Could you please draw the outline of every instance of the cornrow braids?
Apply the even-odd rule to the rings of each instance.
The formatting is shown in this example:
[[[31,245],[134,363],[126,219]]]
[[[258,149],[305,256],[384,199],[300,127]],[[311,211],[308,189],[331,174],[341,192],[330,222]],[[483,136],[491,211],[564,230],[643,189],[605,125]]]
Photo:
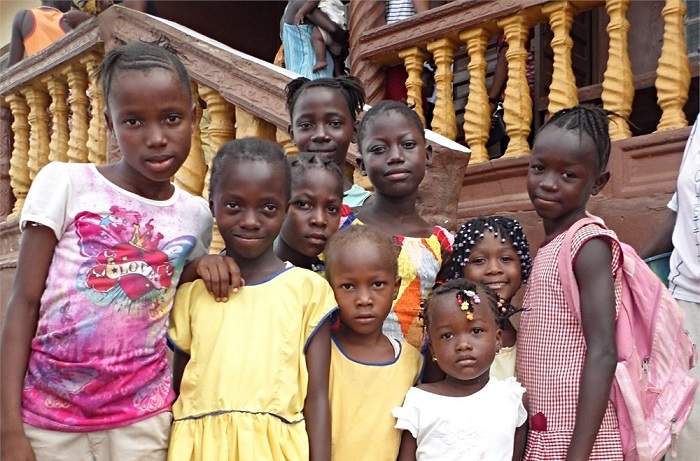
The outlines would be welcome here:
[[[343,196],[343,174],[338,165],[333,162],[332,158],[312,153],[305,152],[297,155],[288,157],[288,162],[290,166],[292,190],[295,186],[307,172],[314,170],[319,170],[328,172],[337,178],[338,183],[337,190],[339,198]]]
[[[357,143],[361,151],[362,143],[368,129],[372,124],[374,119],[383,114],[394,112],[401,114],[411,123],[417,128],[425,141],[425,128],[420,118],[416,112],[404,102],[398,102],[389,100],[385,100],[380,102],[367,111],[362,120],[358,129],[357,138]]]
[[[399,248],[393,239],[380,231],[371,226],[357,225],[353,225],[342,229],[332,235],[329,239],[324,250],[325,271],[326,279],[331,280],[335,263],[341,250],[348,247],[355,247],[364,243],[374,246],[377,252],[386,256],[385,260],[387,265],[394,274],[398,275],[398,260]]]
[[[473,282],[463,278],[457,278],[449,281],[435,288],[422,303],[422,307],[420,315],[423,321],[424,330],[429,328],[431,313],[434,308],[437,298],[448,295],[454,296],[455,302],[465,313],[465,320],[472,320],[473,316],[474,310],[486,302],[493,313],[496,321],[501,329],[506,321],[513,315],[519,312],[523,311],[523,309],[506,302],[487,286]]]
[[[294,109],[297,101],[302,94],[315,88],[326,88],[337,91],[342,95],[346,103],[354,123],[357,119],[357,116],[362,112],[366,98],[364,89],[360,80],[353,76],[342,76],[333,78],[323,78],[312,80],[304,77],[300,77],[293,80],[286,86],[286,105],[291,120],[293,117]]]
[[[598,155],[598,162],[599,172],[606,171],[611,149],[611,143],[609,131],[609,117],[618,115],[613,112],[595,106],[585,105],[579,105],[571,108],[563,109],[555,113],[542,128],[542,130],[551,125],[567,130],[577,130],[580,138],[584,133],[593,141]]]
[[[284,178],[286,185],[287,197],[291,197],[291,177],[290,168],[284,150],[279,144],[262,139],[250,137],[232,140],[222,145],[219,149],[215,156],[211,167],[209,196],[212,197],[221,179],[222,171],[225,171],[229,163],[237,164],[241,161],[261,161],[270,164],[280,164],[284,172]]]
[[[526,283],[529,277],[531,268],[531,260],[528,241],[522,227],[518,221],[504,216],[496,215],[492,216],[481,216],[465,222],[456,233],[453,245],[452,264],[450,278],[461,278],[462,270],[469,261],[471,251],[485,236],[486,231],[490,231],[494,238],[500,238],[502,243],[510,242],[518,256],[521,270],[522,282]]]
[[[120,72],[131,70],[140,70],[144,71],[155,68],[170,70],[177,76],[190,99],[192,99],[190,80],[188,73],[178,56],[177,52],[172,46],[167,38],[162,37],[155,42],[136,41],[114,49],[108,52],[96,72],[97,78],[101,80],[102,93],[105,102],[109,105],[109,96],[113,79]]]

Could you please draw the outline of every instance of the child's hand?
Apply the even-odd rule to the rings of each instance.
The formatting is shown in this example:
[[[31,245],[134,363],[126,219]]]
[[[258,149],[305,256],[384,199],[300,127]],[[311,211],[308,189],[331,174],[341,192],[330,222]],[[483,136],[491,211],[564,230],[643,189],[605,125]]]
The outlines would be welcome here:
[[[297,12],[294,17],[294,25],[297,26],[304,24],[305,16],[303,13],[299,12]]]
[[[0,445],[2,448],[0,452],[0,459],[10,461],[36,461],[34,453],[28,439],[23,432],[16,432],[18,433],[7,434],[3,433]]]
[[[226,302],[229,298],[229,288],[232,293],[237,293],[239,288],[244,285],[244,281],[241,277],[239,268],[235,262],[231,257],[223,255],[207,255],[200,258],[197,265],[197,273],[202,279],[209,293],[215,298],[217,302]]]

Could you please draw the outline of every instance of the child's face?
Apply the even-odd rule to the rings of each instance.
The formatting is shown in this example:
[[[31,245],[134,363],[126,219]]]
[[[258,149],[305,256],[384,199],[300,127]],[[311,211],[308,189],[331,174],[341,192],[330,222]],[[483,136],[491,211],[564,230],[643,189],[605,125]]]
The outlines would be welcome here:
[[[342,197],[339,191],[339,178],[331,172],[318,169],[310,169],[302,173],[302,177],[297,180],[293,188],[288,213],[281,230],[281,237],[290,247],[302,254],[311,257],[317,257],[323,250],[326,242],[331,235],[338,230],[342,203]]]
[[[430,163],[432,156],[432,150],[425,142],[423,132],[402,114],[396,111],[389,111],[374,118],[372,124],[368,127],[361,146],[362,158],[358,160],[358,166],[367,173],[369,179],[376,191],[388,196],[401,197],[415,192],[425,176],[426,166]]]
[[[467,320],[465,311],[461,309],[454,293],[450,292],[439,296],[431,306],[430,320],[428,330],[429,347],[440,368],[450,377],[457,380],[467,382],[488,375],[489,369],[500,346],[501,340],[501,331],[496,322],[494,313],[485,294],[478,292],[481,302],[474,307],[473,320]]]
[[[304,91],[298,98],[294,106],[293,115],[288,131],[295,144],[301,152],[313,152],[331,158],[336,165],[343,166],[350,143],[355,141],[356,126],[346,101],[338,90],[322,87],[315,87]]]
[[[478,237],[469,254],[469,261],[462,269],[462,277],[489,287],[503,299],[509,302],[521,286],[522,276],[519,258],[510,241],[506,237],[506,242],[502,242],[502,236],[494,236],[493,232],[487,229],[482,239]]]
[[[396,298],[401,281],[387,261],[393,255],[378,250],[376,246],[368,242],[362,242],[358,245],[346,245],[334,254],[332,261],[328,261],[326,267],[329,280],[339,306],[341,321],[343,325],[358,334],[365,335],[380,332],[384,321],[391,310],[392,302]]]
[[[250,160],[243,160],[235,162],[229,162],[220,174],[225,180],[220,180],[209,201],[220,233],[226,244],[227,251],[235,260],[244,259],[248,260],[258,258],[267,251],[272,251],[273,243],[279,232],[284,219],[288,201],[283,166],[278,163]]]
[[[545,221],[556,225],[560,228],[565,228],[579,218],[584,216],[587,202],[591,195],[597,195],[607,183],[610,173],[599,171],[596,149],[592,140],[586,135],[580,136],[576,130],[567,130],[554,126],[548,126],[537,136],[533,148],[527,178],[527,187],[529,196],[538,215]]]
[[[127,168],[125,170],[129,176],[124,180],[140,185],[145,181],[168,182],[184,162],[189,153],[195,118],[193,105],[185,89],[175,73],[169,70],[160,68],[153,68],[145,70],[126,70],[116,73],[112,81],[105,117],[109,129],[115,136]]]

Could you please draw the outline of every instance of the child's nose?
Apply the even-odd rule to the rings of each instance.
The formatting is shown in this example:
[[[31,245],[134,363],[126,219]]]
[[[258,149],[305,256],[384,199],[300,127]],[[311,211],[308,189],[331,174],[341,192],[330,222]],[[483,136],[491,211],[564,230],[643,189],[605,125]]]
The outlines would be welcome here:
[[[160,124],[151,124],[151,126],[147,129],[146,134],[146,145],[149,147],[157,147],[162,146],[167,144],[167,139],[165,135],[165,131]]]
[[[241,227],[248,228],[256,228],[259,226],[259,222],[257,213],[253,210],[247,210],[243,212],[241,220]]]
[[[502,273],[502,268],[500,262],[496,260],[489,260],[487,264],[487,273],[490,274],[497,274]]]
[[[556,190],[557,186],[556,185],[556,179],[553,174],[544,174],[541,179],[540,183],[540,187],[546,190]]]
[[[389,148],[388,161],[389,163],[398,162],[403,162],[404,160],[404,153],[402,149],[401,149],[397,146],[393,146]]]
[[[322,207],[316,207],[311,211],[310,219],[309,223],[314,226],[319,227],[326,227],[327,224],[326,219],[326,215]]]
[[[317,142],[320,141],[328,141],[330,138],[326,129],[325,125],[321,124],[318,124],[315,129],[314,133],[313,134],[313,140]]]

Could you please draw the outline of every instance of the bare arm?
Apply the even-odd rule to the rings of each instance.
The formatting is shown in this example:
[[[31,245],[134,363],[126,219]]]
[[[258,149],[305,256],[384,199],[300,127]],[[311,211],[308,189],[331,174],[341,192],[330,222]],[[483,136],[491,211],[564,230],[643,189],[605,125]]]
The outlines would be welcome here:
[[[611,272],[612,256],[609,242],[601,238],[593,238],[583,245],[574,264],[574,271],[579,289],[581,309],[581,324],[587,348],[579,388],[578,402],[573,435],[566,457],[567,461],[579,461],[588,460],[606,410],[617,360],[615,328],[616,311],[615,306],[614,281]]]
[[[314,334],[306,352],[306,361],[308,372],[308,390],[303,410],[309,441],[310,461],[326,461],[330,459],[331,449],[331,425],[328,389],[329,383],[330,349],[330,322],[327,318]]]
[[[424,12],[430,9],[430,1],[428,0],[412,0],[412,2],[417,14]]]
[[[179,285],[197,280],[202,279],[208,292],[215,298],[217,302],[228,302],[229,290],[235,294],[244,283],[238,266],[231,257],[224,255],[203,255],[189,263],[184,269],[179,281]]]
[[[9,67],[21,61],[24,57],[25,49],[23,39],[23,24],[28,13],[27,10],[21,10],[15,15],[12,26],[11,37],[9,52],[8,67]],[[29,19],[31,23],[33,28],[33,19]]]
[[[23,384],[28,364],[32,340],[36,332],[39,315],[40,302],[44,289],[57,240],[52,230],[44,226],[27,226],[22,237],[14,283],[6,314],[1,342],[0,389],[0,429],[2,453],[1,459],[9,459],[34,460],[34,455],[24,433],[21,415],[21,401]]]
[[[528,425],[527,421],[515,430],[513,455],[512,460],[517,461],[521,460],[524,454],[527,439]]]
[[[402,435],[398,458],[397,457],[397,461],[416,461],[417,441],[408,430],[403,430]]]
[[[505,55],[508,48],[508,44],[504,42],[498,50],[497,59],[492,82],[488,95],[489,97],[490,111],[491,115],[495,111],[496,105],[492,100],[500,100],[500,96],[506,84],[508,75],[507,76],[508,70],[507,60]]]
[[[672,236],[677,217],[677,213],[671,210],[667,210],[667,219],[661,224],[653,238],[643,247],[639,253],[640,257],[645,258],[672,251],[673,247]]]

